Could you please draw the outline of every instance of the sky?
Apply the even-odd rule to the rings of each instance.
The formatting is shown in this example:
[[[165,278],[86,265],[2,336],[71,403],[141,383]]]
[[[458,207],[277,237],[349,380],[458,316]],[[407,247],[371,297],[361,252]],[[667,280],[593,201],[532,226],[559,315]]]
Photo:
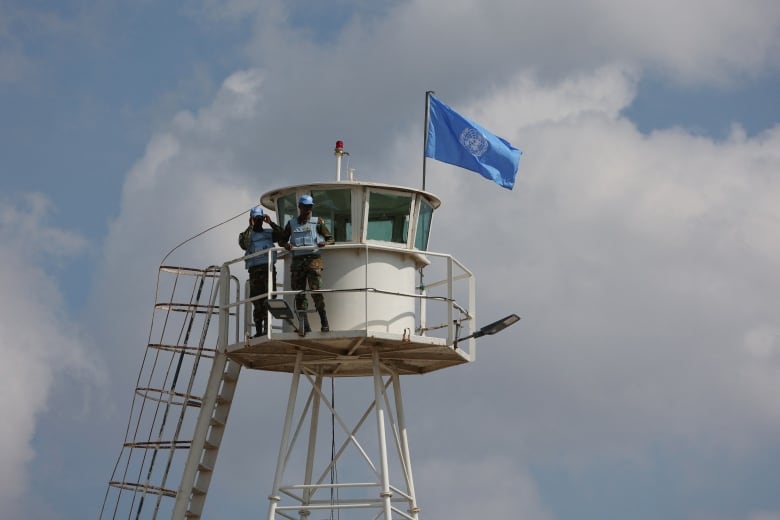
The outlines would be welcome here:
[[[774,0],[627,1],[623,0],[336,1],[195,0],[187,1],[0,1],[0,392],[0,508],[3,520],[96,518],[122,442],[137,372],[147,345],[158,265],[183,240],[219,223],[229,222],[173,251],[167,263],[200,268],[240,256],[235,239],[258,196],[277,187],[333,180],[333,144],[343,139],[358,180],[420,187],[425,91],[434,90],[439,99],[524,150],[515,187],[508,191],[470,172],[428,160],[426,188],[444,201],[434,217],[429,249],[451,254],[476,273],[479,316],[521,315],[523,321],[498,335],[481,338],[477,362],[403,382],[421,518],[523,518],[529,520],[780,520],[780,276],[780,5]],[[254,373],[241,382],[205,512],[207,518],[254,518],[266,511],[279,428],[287,379]]]

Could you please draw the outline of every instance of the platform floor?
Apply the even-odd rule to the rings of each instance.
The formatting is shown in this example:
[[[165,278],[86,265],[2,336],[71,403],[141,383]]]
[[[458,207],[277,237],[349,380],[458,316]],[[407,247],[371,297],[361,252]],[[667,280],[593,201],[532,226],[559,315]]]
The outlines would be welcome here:
[[[422,374],[466,363],[471,361],[467,353],[446,345],[445,339],[425,336],[412,336],[366,330],[350,331],[312,332],[303,337],[294,332],[272,332],[272,337],[248,338],[245,342],[228,345],[227,350],[228,357],[250,369],[293,373],[298,352],[303,352],[303,363],[324,376],[335,377],[365,376],[373,374],[372,353],[378,351],[381,362],[401,374]]]

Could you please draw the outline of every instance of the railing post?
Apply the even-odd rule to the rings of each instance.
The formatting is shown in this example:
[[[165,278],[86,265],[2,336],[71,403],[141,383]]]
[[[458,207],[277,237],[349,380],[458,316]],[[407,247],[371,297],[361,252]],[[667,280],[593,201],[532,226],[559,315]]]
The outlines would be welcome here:
[[[220,269],[219,294],[220,305],[219,306],[219,314],[218,333],[217,350],[221,352],[225,352],[228,342],[228,338],[230,311],[230,271],[227,264],[223,264]]]
[[[451,256],[447,256],[447,324],[448,322],[447,331],[447,344],[452,345],[454,341],[454,324],[453,319],[454,315],[453,296],[453,260]]]
[[[475,334],[477,327],[476,302],[476,281],[474,276],[470,275],[468,280],[469,292],[468,298],[469,304],[468,312],[471,318],[469,321],[469,335]],[[473,337],[469,339],[469,353],[472,363],[476,358],[476,339]]]

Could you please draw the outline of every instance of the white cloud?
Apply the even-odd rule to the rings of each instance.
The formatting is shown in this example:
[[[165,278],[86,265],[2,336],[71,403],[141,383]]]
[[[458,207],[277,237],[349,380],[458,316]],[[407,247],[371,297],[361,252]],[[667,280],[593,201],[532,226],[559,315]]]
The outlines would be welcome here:
[[[90,357],[82,336],[66,311],[57,280],[51,274],[52,262],[81,253],[85,245],[84,239],[71,232],[53,227],[47,222],[53,209],[49,201],[39,194],[28,194],[18,201],[0,200],[0,279],[3,297],[0,303],[0,355],[4,361],[0,365],[0,392],[4,397],[0,406],[0,414],[7,419],[0,424],[0,498],[9,511],[26,489],[29,477],[27,469],[36,452],[32,443],[38,417],[47,409],[48,401],[59,377],[66,375],[84,385],[100,384],[100,376],[94,359]],[[79,409],[79,395],[70,401],[76,414]]]
[[[603,44],[615,46],[626,57],[633,57],[649,65],[661,68],[672,77],[687,83],[716,82],[738,80],[743,74],[756,75],[769,68],[776,68],[778,64],[776,56],[778,31],[780,27],[780,10],[774,2],[763,0],[736,3],[729,0],[687,2],[683,5],[671,1],[653,2],[622,2],[611,0],[597,0],[592,3],[595,26],[607,31]]]
[[[751,0],[746,2],[701,0],[689,2],[625,2],[610,0],[536,2],[491,0],[478,3],[417,1],[401,3],[380,17],[360,8],[340,9],[342,24],[333,24],[333,37],[324,42],[306,40],[317,27],[296,26],[297,5],[275,1],[259,2],[230,2],[220,5],[220,19],[224,21],[226,13],[242,13],[228,18],[244,23],[249,15],[256,14],[254,41],[246,53],[260,65],[286,77],[319,78],[318,87],[340,78],[363,89],[381,90],[380,84],[413,85],[422,77],[430,80],[422,89],[457,84],[459,90],[483,91],[503,82],[520,67],[536,70],[544,77],[566,78],[574,71],[585,71],[617,61],[656,70],[674,81],[693,85],[736,82],[777,68],[780,10],[772,0]],[[214,13],[213,2],[206,2],[206,12]],[[306,85],[294,85],[297,91]]]

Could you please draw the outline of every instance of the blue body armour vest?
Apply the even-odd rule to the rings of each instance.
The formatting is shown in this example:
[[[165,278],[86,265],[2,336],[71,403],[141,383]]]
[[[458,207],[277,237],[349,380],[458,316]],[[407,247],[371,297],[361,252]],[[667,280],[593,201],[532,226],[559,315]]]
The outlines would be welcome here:
[[[289,221],[291,232],[290,242],[295,248],[300,247],[315,246],[320,242],[325,240],[317,232],[317,226],[319,219],[313,216],[306,222],[301,224],[296,216]],[[293,256],[314,255],[319,256],[321,253],[318,249],[301,251],[293,249]]]
[[[251,243],[246,251],[246,255],[274,247],[274,243],[272,239],[272,230],[264,230],[260,232],[252,231]],[[245,260],[245,266],[248,270],[251,267],[262,265],[267,265],[268,259],[267,254],[262,254],[253,258]],[[272,261],[276,262],[276,253],[275,250],[272,254]]]

